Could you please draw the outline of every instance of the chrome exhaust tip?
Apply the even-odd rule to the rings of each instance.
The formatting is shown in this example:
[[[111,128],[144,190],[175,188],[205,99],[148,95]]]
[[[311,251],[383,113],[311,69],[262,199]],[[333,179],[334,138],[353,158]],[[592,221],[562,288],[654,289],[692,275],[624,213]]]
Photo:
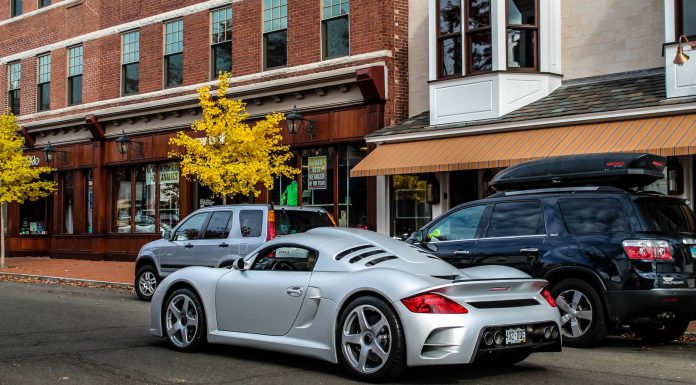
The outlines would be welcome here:
[[[483,337],[484,344],[489,346],[494,344],[494,337],[492,333],[490,332],[486,332]]]
[[[499,345],[503,343],[503,334],[501,331],[497,331],[494,335],[494,340],[497,345]]]

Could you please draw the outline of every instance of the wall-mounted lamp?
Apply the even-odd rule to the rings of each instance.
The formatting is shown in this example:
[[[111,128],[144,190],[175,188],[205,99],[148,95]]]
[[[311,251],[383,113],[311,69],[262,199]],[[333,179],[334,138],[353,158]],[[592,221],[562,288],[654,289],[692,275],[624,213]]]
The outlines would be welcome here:
[[[131,140],[129,136],[125,134],[125,131],[122,131],[122,134],[117,137],[115,141],[117,145],[118,149],[121,156],[125,156],[128,152],[131,144],[135,144],[134,151],[141,159],[143,156],[143,144],[140,142]]]
[[[679,37],[678,43],[677,52],[673,61],[674,64],[681,66],[689,60],[689,57],[684,51],[682,40],[684,40],[686,44],[688,44],[691,50],[696,50],[696,42],[690,42],[684,34]]]
[[[295,134],[304,127],[304,129],[308,136],[312,137],[316,135],[315,125],[315,121],[311,120],[304,119],[303,115],[297,110],[296,106],[294,106],[290,113],[286,114],[286,120],[289,134]]]
[[[64,163],[67,161],[67,153],[63,151],[59,151],[55,150],[55,149],[49,141],[46,147],[42,150],[44,154],[44,157],[47,164],[52,164],[54,159],[54,157],[57,153],[60,158],[61,162]]]

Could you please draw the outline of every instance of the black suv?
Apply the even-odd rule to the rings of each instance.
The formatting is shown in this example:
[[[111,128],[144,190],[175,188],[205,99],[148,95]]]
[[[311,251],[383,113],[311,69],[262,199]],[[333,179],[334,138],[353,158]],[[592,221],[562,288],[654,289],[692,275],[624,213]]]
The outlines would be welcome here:
[[[591,346],[602,340],[612,326],[628,325],[642,339],[652,342],[666,342],[679,338],[696,316],[696,295],[694,268],[696,261],[696,217],[684,200],[658,194],[634,191],[626,186],[644,185],[662,176],[666,159],[646,154],[604,154],[600,155],[567,157],[530,162],[504,170],[491,182],[496,188],[505,190],[485,199],[464,204],[454,208],[413,234],[407,241],[427,250],[460,268],[489,264],[508,265],[549,281],[551,291],[561,312],[564,344],[577,347]],[[541,188],[529,190],[534,184]],[[573,173],[569,168],[580,169]]]

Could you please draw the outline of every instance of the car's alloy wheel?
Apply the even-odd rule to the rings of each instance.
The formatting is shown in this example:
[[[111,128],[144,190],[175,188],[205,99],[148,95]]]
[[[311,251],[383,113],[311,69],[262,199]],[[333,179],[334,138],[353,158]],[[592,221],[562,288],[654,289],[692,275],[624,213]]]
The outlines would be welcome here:
[[[157,285],[157,280],[154,274],[150,271],[147,271],[140,275],[138,282],[139,289],[142,294],[150,298],[154,293],[156,289]]]
[[[571,289],[562,292],[555,299],[561,315],[561,331],[564,337],[578,338],[584,335],[589,330],[592,325],[593,319],[593,310],[591,302],[585,294],[578,290]]]
[[[165,322],[167,335],[170,342],[176,347],[182,349],[187,349],[193,344],[200,335],[199,331],[200,319],[198,307],[193,298],[187,293],[182,293],[171,297],[168,303],[165,314]]]
[[[371,305],[362,305],[355,308],[350,312],[343,325],[341,339],[342,348],[348,362],[356,371],[367,374],[377,372],[385,365],[391,352],[392,334],[386,316],[378,309]]]

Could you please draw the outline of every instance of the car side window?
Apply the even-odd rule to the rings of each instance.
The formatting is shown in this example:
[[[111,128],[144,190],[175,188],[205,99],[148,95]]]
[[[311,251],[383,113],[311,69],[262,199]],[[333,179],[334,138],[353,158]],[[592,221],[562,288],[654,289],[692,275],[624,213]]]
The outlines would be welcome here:
[[[188,219],[180,226],[176,229],[173,239],[175,241],[182,241],[193,240],[198,239],[200,233],[207,217],[209,213],[200,213],[194,215]]]
[[[477,229],[481,221],[486,205],[480,205],[466,208],[453,212],[444,218],[429,229],[427,235],[430,242],[472,239],[475,238]]]
[[[204,234],[203,239],[224,239],[228,237],[233,223],[232,219],[233,213],[232,211],[222,211],[213,213]]]
[[[240,230],[242,237],[257,237],[261,236],[263,225],[263,210],[240,210],[239,214]]]
[[[303,271],[305,272],[312,271],[316,263],[317,255],[315,251],[301,247],[293,246],[281,246],[262,250],[252,265],[251,270],[297,271]]]
[[[627,223],[623,208],[620,201],[616,199],[562,199],[558,201],[562,216],[567,228],[568,232],[579,234],[623,232],[627,230]]]
[[[520,202],[506,202],[496,203],[493,208],[487,231],[486,237],[490,238],[499,237],[507,237],[537,235],[541,235],[545,234],[545,225],[541,203],[537,201],[522,201]]]

